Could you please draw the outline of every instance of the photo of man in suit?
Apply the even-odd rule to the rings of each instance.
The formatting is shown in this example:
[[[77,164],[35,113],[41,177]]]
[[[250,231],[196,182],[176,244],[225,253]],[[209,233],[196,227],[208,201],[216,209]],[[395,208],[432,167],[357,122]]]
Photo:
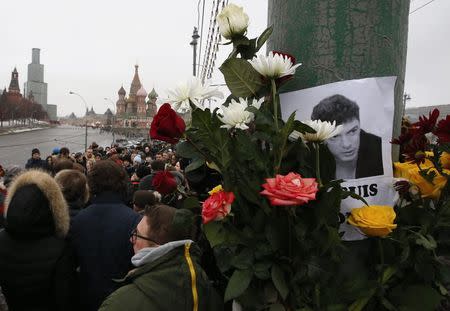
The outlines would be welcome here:
[[[336,162],[336,168],[335,179],[354,179],[373,176],[383,175],[382,144],[381,137],[375,135],[367,132],[361,129],[359,110],[359,106],[353,101],[342,95],[335,94],[320,101],[313,109],[311,119],[331,122],[336,121],[336,125],[343,125],[341,133],[327,140],[326,143],[328,148],[335,158]]]

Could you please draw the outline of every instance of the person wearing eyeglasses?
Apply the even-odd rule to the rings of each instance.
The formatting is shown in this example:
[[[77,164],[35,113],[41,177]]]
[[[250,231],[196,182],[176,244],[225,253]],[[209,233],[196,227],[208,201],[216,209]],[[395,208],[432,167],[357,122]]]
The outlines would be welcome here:
[[[145,209],[144,216],[136,228],[131,233],[130,238],[135,254],[131,260],[135,269],[131,270],[122,281],[123,286],[108,297],[100,307],[99,311],[126,311],[148,310],[171,311],[196,310],[200,311],[223,310],[222,299],[218,296],[200,265],[200,251],[196,244],[192,241],[194,233],[193,226],[177,227],[173,225],[176,209],[166,205],[159,204]]]

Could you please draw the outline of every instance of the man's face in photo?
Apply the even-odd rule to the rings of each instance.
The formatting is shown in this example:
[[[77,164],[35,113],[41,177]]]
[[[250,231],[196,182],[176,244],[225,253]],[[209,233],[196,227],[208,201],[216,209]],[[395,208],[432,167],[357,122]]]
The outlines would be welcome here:
[[[348,162],[356,160],[358,156],[358,152],[360,143],[360,122],[356,119],[352,119],[352,120],[342,124],[342,130],[340,134],[334,137],[327,140],[327,144],[328,148],[335,158],[337,162]]]

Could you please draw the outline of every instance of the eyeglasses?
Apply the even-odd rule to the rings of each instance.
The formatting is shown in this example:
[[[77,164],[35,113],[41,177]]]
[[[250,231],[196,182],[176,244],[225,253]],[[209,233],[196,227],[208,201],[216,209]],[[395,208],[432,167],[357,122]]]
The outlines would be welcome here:
[[[144,240],[149,241],[157,245],[159,245],[160,244],[151,239],[147,237],[140,235],[136,227],[131,233],[130,235],[131,241],[134,244],[136,242],[137,238],[143,239]]]

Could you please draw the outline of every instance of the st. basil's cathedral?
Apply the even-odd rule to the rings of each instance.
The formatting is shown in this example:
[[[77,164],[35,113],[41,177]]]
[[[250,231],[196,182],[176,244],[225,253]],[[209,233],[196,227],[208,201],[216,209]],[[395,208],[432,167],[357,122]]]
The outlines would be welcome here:
[[[142,85],[140,81],[138,70],[139,65],[135,65],[135,73],[133,78],[128,96],[126,96],[126,92],[122,85],[117,94],[119,98],[116,103],[116,119],[114,123],[116,127],[131,128],[149,128],[152,121],[157,112],[156,102],[158,95],[154,89],[148,94]]]

